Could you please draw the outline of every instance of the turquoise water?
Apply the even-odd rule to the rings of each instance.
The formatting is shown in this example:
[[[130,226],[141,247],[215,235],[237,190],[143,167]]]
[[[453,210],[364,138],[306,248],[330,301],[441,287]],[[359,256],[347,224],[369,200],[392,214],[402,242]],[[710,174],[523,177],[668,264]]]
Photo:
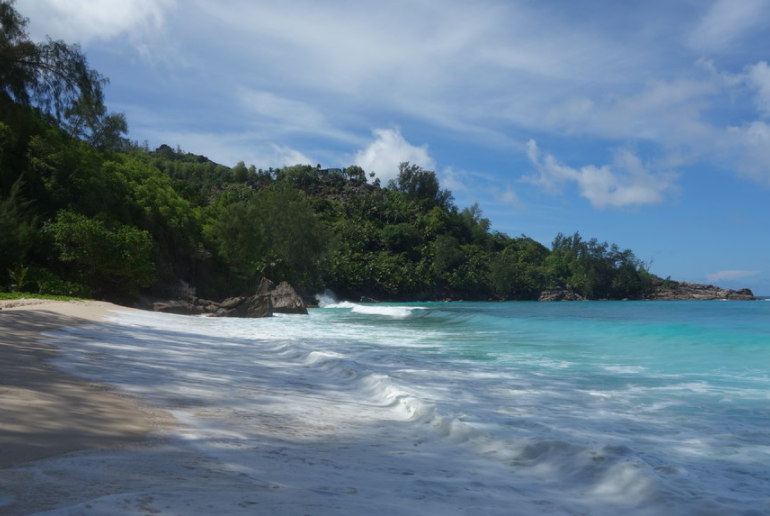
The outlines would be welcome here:
[[[67,353],[59,365],[77,374],[114,384],[175,415],[182,424],[174,455],[152,455],[169,473],[165,491],[140,483],[131,487],[137,505],[149,496],[158,504],[184,511],[216,507],[217,514],[248,514],[232,500],[256,500],[265,514],[445,515],[449,514],[650,515],[770,515],[770,302],[645,302],[354,304],[324,298],[321,308],[311,310],[310,317],[288,316],[257,320],[204,318],[121,311],[109,325],[71,329],[51,341]],[[210,463],[218,475],[233,473],[222,489],[200,483],[189,471],[190,464]],[[120,514],[122,498],[100,500],[104,514]],[[126,474],[137,480],[147,476],[136,473],[125,465]],[[75,464],[71,474],[83,471],[82,463]]]
[[[757,511],[770,513],[770,302],[627,302],[515,303],[439,303],[412,305],[331,305],[322,316],[327,324],[357,327],[360,340],[394,348],[388,374],[404,383],[416,385],[445,414],[481,429],[496,442],[496,454],[512,457],[511,463],[548,465],[558,479],[562,470],[588,474],[594,464],[580,463],[587,448],[611,461],[633,457],[646,472],[643,480],[655,482],[661,504],[669,496],[681,503],[678,496],[720,499],[707,509],[726,514]],[[365,363],[367,351],[349,352]],[[455,392],[455,398],[435,393]],[[538,451],[521,452],[531,445]]]

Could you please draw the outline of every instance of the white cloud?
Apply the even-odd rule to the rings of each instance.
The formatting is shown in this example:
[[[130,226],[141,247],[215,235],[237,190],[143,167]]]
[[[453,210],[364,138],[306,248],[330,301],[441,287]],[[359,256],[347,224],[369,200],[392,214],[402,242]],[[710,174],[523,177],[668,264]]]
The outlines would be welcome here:
[[[760,273],[760,271],[734,270],[727,270],[725,271],[720,271],[706,276],[707,280],[712,283],[716,283],[722,281],[731,281],[738,280],[754,276]]]
[[[740,127],[731,127],[727,129],[723,145],[727,147],[738,171],[742,175],[760,183],[770,185],[770,125],[762,121],[755,121]]]
[[[745,35],[750,30],[756,27],[764,18],[769,6],[767,0],[717,0],[700,20],[689,36],[688,42],[691,47],[700,51],[719,51],[724,49],[735,39]]]
[[[770,67],[763,61],[747,69],[746,79],[750,86],[756,90],[755,102],[761,114],[765,117],[770,117]]]
[[[360,144],[362,138],[334,126],[322,111],[310,104],[299,100],[292,99],[267,91],[240,88],[237,94],[246,110],[242,113],[251,124],[262,128],[263,133],[269,135],[270,139],[291,133],[303,133],[329,139],[351,143]]]
[[[511,124],[541,125],[542,111],[587,84],[616,85],[623,80],[633,84],[649,76],[643,73],[647,51],[629,48],[625,39],[579,27],[570,19],[554,16],[554,11],[529,2],[499,0],[471,3],[460,0],[443,0],[375,2],[314,2],[307,0],[256,3],[248,0],[219,1],[197,0],[192,10],[200,19],[190,27],[206,26],[216,36],[206,46],[193,41],[191,46],[203,54],[215,55],[222,69],[217,75],[235,75],[237,82],[268,91],[311,91],[314,99],[323,94],[328,114],[396,112],[399,118],[411,117],[488,143],[491,139],[501,146],[509,145]],[[395,119],[389,116],[386,122],[372,122],[377,126]]]
[[[68,42],[88,43],[92,40],[106,40],[127,33],[148,33],[160,30],[164,24],[166,12],[176,5],[176,0],[26,0],[17,6],[23,14],[31,19],[31,33],[38,40],[48,35],[55,39],[62,39]]]
[[[671,81],[649,80],[637,91],[623,95],[612,95],[594,99],[587,97],[572,97],[546,110],[543,122],[546,128],[570,134],[585,134],[613,140],[644,140],[666,144],[687,144],[708,138],[712,130],[702,119],[702,114],[722,91],[722,79],[710,73],[698,79],[679,79]]]
[[[272,144],[270,146],[273,150],[273,155],[269,162],[278,164],[276,166],[290,166],[299,164],[306,165],[313,164],[313,161],[301,152],[284,145]]]
[[[453,192],[464,192],[469,190],[467,185],[468,175],[465,171],[457,171],[450,167],[446,167],[441,173],[439,178],[442,187]]]
[[[394,121],[438,127],[461,135],[471,145],[482,144],[496,152],[516,152],[522,134],[545,134],[550,137],[585,136],[592,150],[642,141],[641,149],[653,152],[658,163],[678,161],[677,167],[717,163],[763,181],[762,160],[767,154],[759,143],[764,126],[750,123],[770,117],[770,68],[762,61],[734,75],[719,72],[708,58],[708,49],[737,40],[769,19],[763,11],[769,0],[688,2],[676,8],[609,2],[602,13],[589,13],[566,2],[559,10],[538,2],[499,0],[472,3],[455,0],[337,2],[222,0],[25,0],[16,3],[36,30],[72,41],[94,42],[88,53],[110,38],[165,56],[168,66],[155,75],[137,76],[134,88],[121,82],[125,105],[148,104],[180,132],[200,130],[201,123],[227,134],[250,133],[254,148],[272,151],[272,142],[309,150],[320,159],[329,140],[346,145],[328,152],[350,157],[351,149],[360,149],[354,161],[386,179],[394,177],[399,162],[408,160],[434,170],[433,160],[424,146],[412,146],[397,131],[369,136],[362,127],[386,127]],[[633,174],[617,163],[573,169],[544,154],[540,160],[550,174],[539,174],[538,183],[555,188],[574,183],[595,205],[612,206],[659,202],[672,180],[664,174]],[[713,59],[726,70],[742,70],[748,50],[738,56],[721,54]],[[749,92],[758,111],[733,116],[733,109]],[[471,184],[456,172],[445,181],[456,192]],[[729,124],[740,126],[725,137]]]
[[[429,154],[427,145],[415,146],[406,141],[398,129],[374,129],[373,133],[375,138],[365,149],[359,151],[354,157],[354,164],[360,166],[367,172],[375,172],[378,178],[385,182],[398,176],[398,167],[401,162],[409,162],[417,165],[427,170],[435,171],[435,163]]]
[[[525,177],[526,181],[540,186],[551,192],[559,191],[565,184],[574,183],[578,185],[580,195],[589,200],[595,208],[616,208],[660,203],[665,199],[665,194],[674,188],[676,175],[671,173],[649,173],[638,157],[629,150],[622,150],[616,154],[612,166],[606,165],[599,167],[590,164],[577,169],[561,164],[553,155],[541,152],[534,140],[529,140],[527,147],[527,155],[537,171],[537,175]]]
[[[259,116],[267,118],[273,121],[280,121],[282,125],[294,128],[302,128],[308,131],[316,130],[326,125],[323,115],[317,110],[306,103],[285,98],[266,91],[258,91],[242,89],[240,93],[241,100],[248,109]]]
[[[517,192],[508,185],[503,191],[495,190],[493,193],[494,198],[499,202],[519,209],[524,207],[524,204]]]
[[[691,76],[670,81],[650,80],[638,91],[629,95],[598,98],[576,96],[550,109],[542,120],[548,129],[566,134],[577,134],[617,141],[645,140],[661,149],[657,157],[659,164],[667,163],[666,168],[687,166],[697,163],[719,166],[761,183],[770,185],[770,125],[762,119],[770,118],[770,67],[764,60],[745,67],[741,73],[720,72],[711,60],[698,59]],[[536,181],[543,186],[553,188],[564,184],[558,177],[574,175],[575,170],[551,163],[548,172]],[[752,101],[757,111],[747,113],[747,121],[737,126],[730,126],[721,115],[736,106],[749,107],[746,101]],[[607,183],[612,175],[609,170],[584,167],[582,171],[583,184],[590,182]],[[643,188],[652,194],[656,189]],[[544,158],[543,165],[548,165],[548,159]]]

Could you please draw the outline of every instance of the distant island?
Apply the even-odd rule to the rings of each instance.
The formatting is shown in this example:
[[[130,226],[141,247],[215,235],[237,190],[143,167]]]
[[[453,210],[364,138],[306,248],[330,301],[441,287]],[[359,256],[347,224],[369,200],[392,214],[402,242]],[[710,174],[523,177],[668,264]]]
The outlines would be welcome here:
[[[30,42],[25,29],[27,21],[13,10],[13,3],[3,2],[0,87],[0,291],[88,297],[133,304],[141,297],[178,298],[181,284],[201,298],[218,300],[254,295],[262,278],[290,282],[305,299],[328,287],[343,298],[393,301],[466,300],[667,299],[753,299],[749,290],[731,291],[660,279],[630,250],[576,234],[557,234],[549,248],[525,235],[513,237],[493,229],[478,204],[462,208],[455,205],[451,191],[442,188],[435,173],[410,163],[401,163],[396,179],[385,185],[361,167],[327,168],[306,164],[267,170],[240,162],[230,168],[202,156],[163,145],[156,148],[128,140],[125,115],[107,112],[102,88],[107,80],[89,67],[79,47],[55,41]]]

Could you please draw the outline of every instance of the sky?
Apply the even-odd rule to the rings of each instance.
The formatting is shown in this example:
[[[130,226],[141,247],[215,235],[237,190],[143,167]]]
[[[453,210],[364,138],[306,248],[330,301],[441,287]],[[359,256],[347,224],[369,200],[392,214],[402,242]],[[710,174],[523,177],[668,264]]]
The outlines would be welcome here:
[[[131,139],[154,148],[164,143],[232,167],[241,160],[260,169],[305,163],[331,168],[359,165],[385,182],[397,176],[398,164],[407,161],[436,172],[443,187],[452,191],[459,209],[478,203],[493,229],[514,236],[527,235],[549,247],[557,233],[575,233],[631,249],[657,275],[675,280],[751,289],[758,295],[770,295],[770,101],[770,0],[647,0],[639,3],[610,0],[356,0],[17,0],[16,9],[30,19],[29,35],[38,42],[47,36],[81,45],[91,66],[111,81],[105,92],[108,110],[126,113]]]

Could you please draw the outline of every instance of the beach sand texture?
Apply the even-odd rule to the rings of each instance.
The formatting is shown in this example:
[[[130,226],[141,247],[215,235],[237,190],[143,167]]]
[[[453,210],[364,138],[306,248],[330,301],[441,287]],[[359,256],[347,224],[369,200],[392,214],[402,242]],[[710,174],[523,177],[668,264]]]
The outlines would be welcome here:
[[[147,434],[159,429],[168,420],[167,416],[140,405],[137,400],[102,385],[59,371],[46,361],[56,357],[57,350],[41,342],[44,333],[66,327],[93,324],[114,309],[124,309],[108,303],[92,301],[73,302],[25,300],[21,301],[0,301],[0,409],[0,469],[80,450],[109,447],[143,440]]]

